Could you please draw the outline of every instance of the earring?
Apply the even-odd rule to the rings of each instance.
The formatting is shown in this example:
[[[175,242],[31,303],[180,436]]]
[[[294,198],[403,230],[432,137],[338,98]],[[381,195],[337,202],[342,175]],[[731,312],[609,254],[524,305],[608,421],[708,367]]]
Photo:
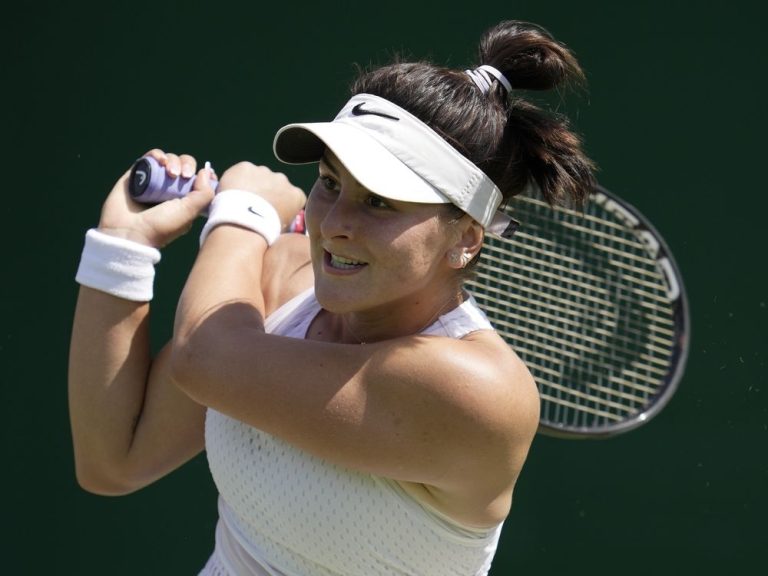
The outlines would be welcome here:
[[[457,265],[460,263],[461,259],[457,251],[451,251],[449,254],[449,263],[453,265]]]

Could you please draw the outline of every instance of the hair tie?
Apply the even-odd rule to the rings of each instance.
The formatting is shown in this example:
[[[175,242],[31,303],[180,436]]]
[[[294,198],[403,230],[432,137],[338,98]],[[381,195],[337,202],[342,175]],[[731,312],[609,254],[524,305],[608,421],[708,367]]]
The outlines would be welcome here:
[[[501,72],[493,66],[487,65],[482,65],[473,70],[466,69],[465,71],[485,96],[489,92],[493,81],[491,77],[492,77],[499,81],[504,87],[507,93],[511,92],[512,88],[511,84]]]

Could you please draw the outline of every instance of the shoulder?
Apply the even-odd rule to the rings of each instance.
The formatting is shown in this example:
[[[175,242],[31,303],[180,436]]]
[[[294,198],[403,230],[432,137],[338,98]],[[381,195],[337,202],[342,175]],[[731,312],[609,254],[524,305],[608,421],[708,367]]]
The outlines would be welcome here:
[[[381,397],[382,403],[395,405],[407,398],[412,415],[424,422],[432,422],[434,432],[441,430],[446,447],[463,450],[470,461],[481,459],[498,473],[506,466],[511,470],[522,464],[513,452],[524,446],[525,452],[539,426],[539,397],[535,383],[527,367],[501,337],[491,330],[477,330],[460,339],[438,336],[415,336],[391,343],[370,357],[365,370],[377,375],[376,384],[368,391]],[[482,444],[484,449],[478,452],[477,445]]]
[[[427,501],[452,518],[470,525],[489,526],[501,521],[508,513],[513,490],[538,427],[540,398],[533,377],[522,361],[500,336],[488,329],[470,333],[461,340],[437,337],[431,347],[427,342],[421,352],[423,366],[429,366],[429,375],[422,380],[432,398],[431,407],[441,416],[443,433],[433,449],[435,458],[443,456],[447,460],[435,468],[446,473],[423,483]]]
[[[515,442],[518,435],[526,440],[534,433],[538,425],[539,413],[539,395],[531,373],[519,357],[500,336],[491,330],[477,330],[460,339],[441,338],[438,346],[434,346],[428,355],[431,364],[439,373],[434,385],[439,385],[443,393],[454,397],[470,418],[476,418],[488,432],[498,436],[501,442]]]

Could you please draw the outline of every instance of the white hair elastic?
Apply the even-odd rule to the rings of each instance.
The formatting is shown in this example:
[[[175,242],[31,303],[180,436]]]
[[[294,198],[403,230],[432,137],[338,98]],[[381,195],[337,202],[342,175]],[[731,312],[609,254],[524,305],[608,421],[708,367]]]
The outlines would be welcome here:
[[[512,89],[511,84],[501,72],[493,66],[487,65],[482,65],[473,70],[466,69],[465,71],[482,92],[483,94],[487,94],[490,90],[493,81],[491,77],[492,77],[499,81],[504,87],[508,94]]]

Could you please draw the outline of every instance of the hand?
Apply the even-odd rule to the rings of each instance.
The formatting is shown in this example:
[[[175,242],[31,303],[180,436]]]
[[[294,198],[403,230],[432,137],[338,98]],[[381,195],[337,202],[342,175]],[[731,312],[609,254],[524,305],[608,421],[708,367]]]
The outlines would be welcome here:
[[[212,201],[214,192],[210,185],[210,177],[207,170],[200,170],[195,181],[193,190],[183,198],[170,200],[151,207],[137,203],[131,199],[128,187],[130,172],[129,169],[116,183],[103,205],[99,228],[103,232],[158,248],[163,247],[189,230],[196,218]],[[145,155],[154,157],[173,177],[180,175],[190,177],[195,175],[196,161],[192,156],[166,153],[158,149],[153,149]]]
[[[220,180],[219,191],[230,189],[247,190],[266,199],[275,209],[280,217],[283,229],[285,231],[296,215],[304,206],[306,198],[302,190],[292,184],[284,174],[275,172],[264,166],[258,166],[248,162],[241,162],[231,167],[224,172]]]

